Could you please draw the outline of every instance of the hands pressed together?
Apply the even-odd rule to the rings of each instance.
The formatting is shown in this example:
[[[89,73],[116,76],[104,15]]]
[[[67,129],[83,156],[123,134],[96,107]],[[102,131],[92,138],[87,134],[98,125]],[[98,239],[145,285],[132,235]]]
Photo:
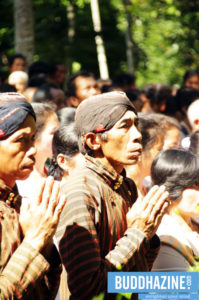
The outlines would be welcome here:
[[[53,243],[53,237],[56,231],[57,226],[59,221],[60,215],[65,205],[66,201],[65,195],[59,196],[60,188],[60,183],[56,181],[51,177],[47,177],[49,178],[43,180],[35,193],[35,195],[32,199],[24,198],[22,200],[19,219],[20,225],[24,236],[24,240],[32,245],[36,249],[40,252],[48,254],[48,249],[50,249]]]
[[[130,210],[127,214],[127,224],[128,228],[136,228],[143,232],[146,236],[147,240],[151,239],[156,232],[164,214],[165,214],[168,208],[169,204],[168,197],[169,199],[169,193],[166,191],[164,186],[158,186],[156,185],[149,191],[145,197],[139,197],[134,204]]]

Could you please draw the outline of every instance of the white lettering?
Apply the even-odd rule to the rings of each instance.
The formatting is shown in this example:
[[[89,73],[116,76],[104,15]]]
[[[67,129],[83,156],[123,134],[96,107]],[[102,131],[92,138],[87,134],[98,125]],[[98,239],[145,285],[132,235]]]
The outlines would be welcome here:
[[[122,288],[121,281],[121,276],[115,276],[115,289],[121,289]]]
[[[123,288],[125,289],[129,289],[129,276],[123,276]]]
[[[135,276],[131,276],[131,289],[137,289],[137,277]]]
[[[172,285],[171,289],[178,289],[178,276],[175,276],[177,277],[172,276]]]
[[[144,289],[145,287],[145,277],[143,276],[139,276],[139,289]]]
[[[167,289],[166,285],[165,287],[164,285],[167,277],[165,276],[161,276],[161,280],[162,278],[163,280],[161,284],[161,289]]]
[[[153,289],[153,277],[151,276],[146,276],[146,289]]]
[[[154,278],[154,289],[157,289],[155,288],[160,289],[160,285],[159,278],[160,277],[156,276]]]
[[[185,276],[180,276],[180,289],[185,289],[185,285],[184,287],[185,281]]]

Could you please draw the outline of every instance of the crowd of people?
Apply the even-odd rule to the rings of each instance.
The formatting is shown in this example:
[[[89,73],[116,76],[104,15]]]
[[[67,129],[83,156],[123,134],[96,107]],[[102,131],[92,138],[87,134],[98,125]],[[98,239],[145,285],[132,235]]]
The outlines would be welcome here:
[[[199,254],[199,71],[190,69],[185,73],[181,87],[177,89],[161,83],[149,83],[141,89],[136,88],[134,75],[120,74],[112,80],[97,80],[92,73],[83,70],[68,77],[64,63],[58,63],[52,66],[40,61],[33,63],[27,70],[25,57],[21,54],[15,54],[9,61],[9,76],[1,80],[0,89],[0,218],[1,234],[0,253],[1,261],[0,294],[3,299],[49,299],[72,300],[91,299],[102,292],[105,299],[116,299],[116,295],[107,293],[107,275],[109,271],[132,271],[136,272],[165,271],[185,271],[196,262]],[[137,299],[137,295],[133,293],[131,299]]]

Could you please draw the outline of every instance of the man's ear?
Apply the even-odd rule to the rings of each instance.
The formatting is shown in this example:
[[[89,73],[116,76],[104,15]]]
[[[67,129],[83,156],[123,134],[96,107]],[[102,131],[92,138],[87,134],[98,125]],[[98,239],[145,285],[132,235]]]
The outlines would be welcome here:
[[[87,145],[90,149],[95,151],[100,150],[101,146],[100,140],[98,136],[94,133],[90,132],[91,133],[87,133],[85,136],[85,141]]]
[[[60,152],[57,156],[57,162],[59,166],[64,172],[67,176],[69,173],[69,169],[68,162],[64,155],[61,153]]]
[[[79,99],[74,96],[70,96],[68,99],[68,101],[70,104],[71,105],[74,107],[78,107],[78,106],[80,103],[80,101],[78,100]]]

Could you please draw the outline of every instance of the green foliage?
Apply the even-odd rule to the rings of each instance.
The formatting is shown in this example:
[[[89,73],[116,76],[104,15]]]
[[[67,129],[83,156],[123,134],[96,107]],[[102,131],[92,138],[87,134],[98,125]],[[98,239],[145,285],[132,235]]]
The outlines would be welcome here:
[[[102,28],[102,35],[104,40],[110,74],[111,78],[121,72],[128,72],[126,55],[125,34],[127,27],[127,12],[130,13],[132,20],[132,30],[133,52],[136,78],[138,87],[150,82],[161,82],[169,84],[176,84],[180,85],[185,70],[198,67],[199,37],[199,14],[198,10],[199,6],[199,0],[109,0],[99,0]],[[33,0],[33,4],[35,20],[35,60],[39,59],[51,63],[60,61],[66,63],[69,69],[73,68],[75,70],[81,67],[92,71],[99,77],[98,65],[92,20],[91,15],[90,0]],[[13,10],[13,0],[0,1],[0,50],[1,64],[5,65],[7,61],[7,57],[14,53],[14,33]],[[69,22],[67,16],[67,8],[70,2],[74,5],[74,10],[75,34],[72,40],[68,38]]]

